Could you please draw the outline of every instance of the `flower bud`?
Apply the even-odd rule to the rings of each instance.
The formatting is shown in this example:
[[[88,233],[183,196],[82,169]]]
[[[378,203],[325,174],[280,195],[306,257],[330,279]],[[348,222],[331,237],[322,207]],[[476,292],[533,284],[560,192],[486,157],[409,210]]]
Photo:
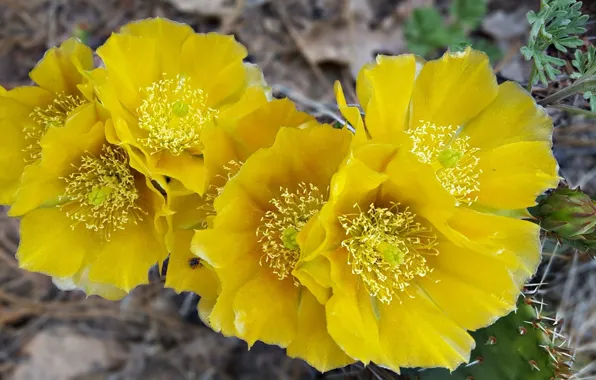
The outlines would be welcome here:
[[[596,206],[593,200],[589,196],[578,189],[562,188],[558,188],[540,200],[538,205],[530,209],[531,214],[539,219],[541,227],[545,230],[553,233],[559,237],[565,239],[577,239],[584,240],[587,235],[596,235]]]

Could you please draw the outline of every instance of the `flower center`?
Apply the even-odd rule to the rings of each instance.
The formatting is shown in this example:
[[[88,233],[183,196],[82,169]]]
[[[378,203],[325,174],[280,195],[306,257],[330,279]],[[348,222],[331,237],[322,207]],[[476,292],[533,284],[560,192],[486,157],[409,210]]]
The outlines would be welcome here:
[[[261,260],[261,266],[263,259],[281,280],[289,276],[299,258],[300,249],[296,239],[298,234],[311,217],[319,211],[325,202],[325,197],[315,185],[311,184],[300,183],[295,193],[286,188],[280,188],[280,197],[271,200],[272,210],[268,210],[261,219],[262,223],[257,232],[264,254]]]
[[[25,152],[29,155],[24,159],[28,163],[33,162],[41,157],[41,149],[40,140],[50,127],[63,127],[68,115],[76,108],[87,102],[85,99],[78,96],[68,95],[63,92],[57,94],[52,103],[45,107],[36,107],[29,116],[34,122],[24,126],[23,130],[25,137],[29,145],[25,148]]]
[[[404,291],[416,277],[423,277],[432,271],[427,264],[425,255],[438,255],[436,238],[431,229],[425,227],[416,221],[416,215],[412,213],[406,208],[402,211],[398,210],[397,205],[390,208],[380,208],[371,204],[368,211],[353,215],[343,215],[338,218],[348,237],[342,243],[349,253],[348,262],[352,269],[352,273],[360,276],[369,294],[384,303],[390,304],[394,296]]]
[[[60,207],[66,212],[68,217],[74,221],[73,229],[80,223],[84,223],[86,228],[96,231],[101,232],[106,240],[110,240],[112,234],[118,230],[123,230],[128,223],[136,223],[142,219],[142,215],[146,213],[137,204],[139,194],[135,184],[135,179],[128,164],[127,155],[123,149],[119,147],[104,145],[100,157],[88,156],[83,156],[81,164],[74,173],[63,179],[67,182],[64,198],[67,202]]]
[[[479,178],[482,172],[478,167],[479,159],[477,155],[479,149],[471,147],[467,136],[458,136],[458,126],[440,126],[421,121],[422,125],[407,131],[413,143],[412,151],[418,158],[420,162],[432,165],[441,184],[455,197],[458,202],[472,204],[478,197],[471,195],[479,190]]]
[[[149,86],[140,90],[143,100],[137,111],[139,118],[139,127],[147,132],[147,137],[140,142],[155,152],[166,150],[177,156],[187,150],[201,151],[201,132],[203,127],[217,116],[217,111],[208,107],[206,103],[207,97],[202,90],[193,87],[189,78],[179,74],[174,79],[166,79],[164,73],[164,79],[155,82]]]

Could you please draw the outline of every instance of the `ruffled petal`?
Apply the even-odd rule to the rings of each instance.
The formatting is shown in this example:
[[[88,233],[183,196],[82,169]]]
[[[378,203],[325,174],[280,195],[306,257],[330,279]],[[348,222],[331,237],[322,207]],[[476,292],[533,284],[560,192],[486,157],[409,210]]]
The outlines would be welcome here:
[[[460,247],[448,241],[440,242],[438,256],[427,256],[429,267],[433,268],[433,272],[427,276],[418,280],[418,284],[440,309],[459,325],[468,330],[474,330],[491,324],[501,316],[506,315],[515,308],[516,302],[521,290],[513,279],[505,263],[492,256],[479,254],[471,249]]]
[[[153,174],[168,176],[178,180],[188,189],[194,192],[202,195],[206,190],[207,174],[203,157],[191,155],[187,153],[183,153],[179,155],[174,155],[168,151],[160,151],[162,152],[148,155],[148,161],[149,171]]]
[[[255,232],[256,227],[260,222],[263,211],[258,209],[245,197],[239,197],[234,199],[223,210],[219,210],[217,215],[213,222],[214,224],[212,229],[200,230],[196,231],[191,245],[191,249],[193,253],[205,260],[211,265],[217,268],[222,268],[232,264],[237,259],[249,254],[255,249],[258,239]]]
[[[223,102],[239,95],[239,91],[246,85],[247,75],[244,65],[243,60],[247,55],[247,50],[232,37],[213,33],[206,34],[192,34],[185,42],[182,48],[181,59],[181,71],[188,74],[191,78],[194,85],[203,90],[207,95],[207,105],[211,107],[218,106]]]
[[[476,346],[474,340],[467,331],[453,321],[421,290],[413,289],[413,293],[408,296],[401,297],[401,302],[395,300],[389,304],[385,304],[371,300],[378,306],[379,320],[379,335],[384,357],[383,361],[377,363],[391,368],[408,367],[444,367],[453,370],[463,362],[468,362],[471,350]]]
[[[287,99],[282,99],[278,100],[274,100],[257,109],[242,119],[230,132],[236,141],[238,151],[241,160],[245,160],[253,153],[259,149],[271,146],[274,142],[277,134],[280,129],[284,127],[297,127],[305,123],[314,121],[313,117],[303,112],[298,111],[294,103]]]
[[[217,299],[208,316],[208,325],[214,330],[220,332],[226,336],[238,336],[238,332],[235,325],[236,314],[233,306],[239,289],[245,284],[252,279],[259,270],[258,260],[255,260],[253,255],[249,254],[239,258],[228,266],[216,270],[217,275],[221,282],[221,291]]]
[[[453,217],[449,222],[449,226],[461,236],[453,241],[459,245],[471,248],[480,254],[485,254],[504,263],[509,269],[517,286],[521,287],[526,280],[535,272],[541,259],[540,228],[537,224],[502,216],[492,215],[479,212],[466,208],[457,208]]]
[[[98,251],[98,245],[97,235],[92,231],[81,227],[73,229],[73,220],[67,217],[65,212],[57,208],[51,208],[34,210],[23,217],[21,223],[21,241],[16,255],[21,268],[31,271],[44,273],[56,277],[61,278],[74,276],[83,266],[87,262],[93,258]]]
[[[456,125],[463,125],[477,115],[492,102],[497,95],[498,88],[495,76],[485,53],[468,48],[463,52],[446,52],[441,59],[427,62],[422,69],[416,81],[413,91],[410,118],[410,128],[414,127],[421,121],[443,126]]]
[[[526,141],[538,141],[551,142],[553,130],[553,123],[546,111],[536,103],[532,96],[516,82],[505,82],[499,86],[498,95],[490,105],[475,118],[464,126],[462,133],[470,138],[469,142],[471,146],[485,150],[489,150],[502,145]]]
[[[357,95],[366,115],[365,120],[367,129],[372,138],[387,142],[396,142],[401,134],[397,133],[403,131],[407,125],[406,118],[408,111],[416,74],[417,61],[415,55],[401,55],[392,57],[380,55],[376,59],[376,63],[366,65],[359,73],[357,81]]]
[[[123,35],[128,35],[146,38],[153,40],[158,48],[159,52],[154,59],[158,62],[160,73],[176,73],[180,71],[181,62],[180,57],[182,46],[185,40],[193,33],[193,29],[188,25],[158,17],[129,23],[122,27],[120,31]]]
[[[234,299],[233,306],[235,317],[234,324],[240,338],[246,341],[250,348],[257,340],[285,347],[294,339],[296,332],[300,288],[296,286],[291,278],[281,280],[267,268],[259,266],[254,278],[239,288]]]
[[[126,292],[112,285],[97,283],[90,281],[88,277],[89,268],[87,267],[79,271],[78,273],[71,277],[60,278],[52,277],[52,282],[61,290],[65,291],[82,290],[87,296],[94,295],[98,295],[105,299],[116,301],[121,299],[126,296]]]
[[[115,96],[131,112],[135,112],[141,103],[140,89],[144,88],[156,81],[162,79],[162,72],[159,63],[156,59],[158,48],[155,40],[132,35],[112,34],[104,44],[96,52],[102,59],[108,71],[107,83],[108,89],[99,90],[100,98],[103,102],[104,98],[109,101],[109,96]],[[107,96],[100,96],[103,92]]]
[[[379,199],[385,207],[391,207],[392,203],[399,202],[402,207],[409,207],[412,212],[428,220],[438,229],[442,231],[455,210],[455,199],[443,187],[438,181],[434,171],[430,165],[420,163],[414,155],[402,149],[389,163],[386,170],[389,180],[383,184]]]
[[[212,299],[216,299],[219,292],[220,284],[215,271],[206,263],[194,255],[190,250],[190,245],[194,232],[191,230],[178,230],[174,232],[174,244],[171,251],[168,262],[168,267],[165,286],[173,289],[177,292],[191,291],[194,292],[203,298]]]
[[[300,358],[304,360],[319,371],[324,372],[337,368],[345,366],[356,361],[346,355],[328,333],[324,306],[317,302],[316,298],[307,290],[303,290],[300,294],[296,335],[294,339],[287,349],[288,356]]]
[[[546,190],[557,186],[559,179],[557,173],[558,165],[552,153],[550,142],[544,141],[537,142],[532,141],[507,144],[488,151],[478,152],[479,162],[478,167],[482,172],[479,178],[480,190],[471,196],[477,195],[477,203],[496,209],[521,209],[534,206],[539,195]]]
[[[0,175],[0,204],[13,204],[16,191],[20,185],[23,171],[30,159],[26,149],[31,143],[26,137],[24,127],[29,123],[33,123],[29,116],[35,107],[44,105],[51,101],[52,95],[47,91],[37,87],[20,87],[7,92],[0,96],[0,127],[2,134],[0,141]]]
[[[370,295],[362,285],[358,276],[352,273],[351,269],[347,263],[349,254],[343,249],[337,249],[325,253],[331,264],[331,276],[334,286],[333,295],[326,304],[327,329],[330,335],[347,355],[361,361],[365,364],[381,361],[381,351],[377,321],[377,316],[372,308]]]
[[[77,86],[84,81],[79,69],[90,70],[93,68],[93,53],[91,49],[81,42],[74,38],[70,38],[65,41],[57,49],[56,47],[49,49],[41,60],[30,73],[31,79],[41,87],[54,93],[61,93],[74,94],[78,93]]]

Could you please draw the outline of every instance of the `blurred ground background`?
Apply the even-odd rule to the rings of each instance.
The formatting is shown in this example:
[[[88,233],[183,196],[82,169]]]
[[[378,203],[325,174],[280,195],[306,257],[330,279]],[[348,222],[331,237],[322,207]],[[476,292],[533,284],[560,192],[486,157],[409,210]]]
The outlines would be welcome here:
[[[14,256],[18,243],[18,221],[7,218],[3,210],[0,214],[0,379],[21,380],[116,380],[135,379],[152,380],[217,379],[310,379],[322,377],[301,361],[288,359],[280,349],[257,344],[249,351],[241,341],[222,337],[200,324],[194,310],[196,296],[163,290],[159,273],[151,273],[152,285],[136,290],[120,303],[57,290],[46,276],[24,272],[18,269]],[[125,22],[153,16],[163,16],[187,23],[200,32],[215,31],[234,34],[250,50],[249,60],[260,65],[277,96],[290,96],[304,108],[324,117],[321,103],[333,104],[332,83],[340,79],[352,101],[354,77],[360,67],[377,53],[402,53],[408,50],[404,35],[404,23],[416,7],[433,6],[445,11],[450,3],[444,0],[107,0],[0,0],[0,84],[8,89],[29,83],[28,72],[42,56],[46,49],[73,35],[83,36],[94,49]],[[596,351],[596,262],[574,252],[550,245],[545,247],[545,263],[533,287],[564,318],[564,327],[572,345],[579,348],[578,367],[583,369],[579,378],[593,378],[593,358]],[[525,41],[528,28],[524,13],[539,6],[538,0],[490,0],[488,13],[473,34],[489,41],[500,49],[501,57],[494,62],[500,79],[527,80],[530,66],[517,53]],[[556,124],[555,150],[563,174],[572,185],[580,185],[596,196],[596,122],[553,111]],[[329,374],[324,378],[377,378],[379,374],[354,366],[348,369]],[[588,36],[594,36],[596,1],[586,0],[585,10],[593,15]],[[538,96],[549,89],[537,89]],[[586,43],[594,42],[586,36]]]

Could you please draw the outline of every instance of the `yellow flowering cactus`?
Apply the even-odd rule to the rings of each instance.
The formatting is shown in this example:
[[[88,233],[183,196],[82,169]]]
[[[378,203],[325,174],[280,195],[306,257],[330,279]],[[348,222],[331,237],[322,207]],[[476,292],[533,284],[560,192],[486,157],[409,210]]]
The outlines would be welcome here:
[[[41,143],[41,158],[23,178],[23,182],[19,191],[19,199],[30,207],[22,214],[21,229],[21,242],[16,256],[24,269],[46,273],[61,281],[70,281],[81,284],[90,293],[93,288],[103,295],[100,284],[110,285],[127,292],[137,286],[148,282],[147,273],[150,267],[164,260],[167,256],[164,237],[167,230],[164,215],[165,199],[144,174],[134,169],[129,163],[131,158],[125,149],[106,140],[104,123],[98,115],[98,105],[92,104],[68,119],[64,127],[48,130]],[[106,287],[107,294],[115,294],[111,287]]]
[[[244,62],[248,51],[231,36],[195,33],[191,27],[158,17],[128,24],[96,50],[102,64],[94,68],[92,50],[72,38],[49,50],[30,75],[36,85],[0,91],[0,204],[10,205],[9,215],[21,218],[21,242],[16,256],[22,269],[49,274],[60,289],[79,290],[116,300],[147,281],[150,267],[167,263],[165,286],[180,292],[196,292],[201,298],[197,307],[200,318],[216,331],[245,340],[250,348],[257,340],[285,348],[289,356],[300,358],[322,372],[357,362],[374,363],[397,372],[404,367],[441,367],[453,370],[468,360],[476,343],[469,332],[492,324],[514,309],[521,289],[540,263],[540,226],[525,219],[537,196],[558,183],[557,164],[551,152],[552,120],[527,92],[511,81],[498,85],[485,53],[469,49],[427,62],[415,55],[380,56],[362,69],[355,84],[359,105],[348,105],[338,82],[335,87],[338,106],[349,125],[336,129],[299,110],[289,99],[272,99],[259,68]]]
[[[266,101],[266,91],[259,79],[263,77],[255,66],[245,64],[243,60],[247,55],[247,50],[232,37],[214,33],[202,34],[194,33],[190,26],[159,18],[126,24],[119,33],[114,33],[97,51],[105,66],[103,75],[96,75],[96,91],[100,101],[111,114],[112,120],[107,126],[109,134],[113,134],[123,144],[131,146],[131,152],[138,156],[152,178],[159,181],[162,175],[181,183],[182,187],[194,193],[203,194],[206,186],[205,169],[202,155],[204,147],[203,137],[207,130],[237,118]]]

